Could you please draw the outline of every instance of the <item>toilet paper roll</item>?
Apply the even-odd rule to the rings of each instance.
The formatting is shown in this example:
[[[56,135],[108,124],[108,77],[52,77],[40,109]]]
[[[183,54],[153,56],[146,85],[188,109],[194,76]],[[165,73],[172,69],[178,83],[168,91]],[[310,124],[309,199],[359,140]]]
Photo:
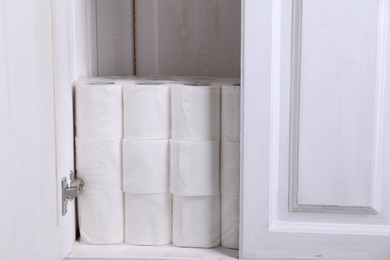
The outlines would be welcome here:
[[[218,140],[220,137],[220,86],[204,86],[173,85],[171,89],[172,103],[172,138],[180,140],[190,140],[194,141],[205,140]]]
[[[110,76],[109,79],[110,80],[120,85],[128,85],[135,84],[141,81],[143,81],[143,79],[139,77],[135,76]]]
[[[105,172],[97,171],[99,172],[83,172],[77,171],[77,177],[83,180],[84,185],[83,188],[84,191],[102,192],[117,191],[122,190],[122,178],[120,172],[115,172],[111,171]]]
[[[240,142],[221,141],[221,193],[229,194],[234,195],[240,195]]]
[[[148,81],[165,81],[167,82],[174,81],[178,78],[175,76],[158,75],[150,75],[145,78],[144,79]]]
[[[221,194],[221,245],[228,248],[239,249],[239,221],[240,201],[239,196],[223,194]]]
[[[190,77],[180,76],[176,76],[178,77],[174,77],[174,81],[175,81],[181,84],[179,85],[187,84],[185,85],[190,85],[192,84],[196,86],[197,85],[215,85],[220,86],[220,83],[219,78],[211,77],[194,76]]]
[[[171,160],[170,189],[173,194],[185,196],[196,196],[213,195],[219,193],[219,141],[200,141],[196,142],[190,141],[180,141],[171,139]]]
[[[229,141],[240,141],[240,85],[225,85],[221,87],[221,139]]]
[[[146,82],[144,83],[138,83],[135,85],[124,86],[123,92],[124,112],[124,138],[141,139],[159,139],[170,138],[170,86],[159,83]]]
[[[113,82],[95,81],[89,82],[81,81],[76,84],[75,93],[76,125],[76,136],[83,138],[101,138],[105,139],[112,138],[122,138],[122,88],[120,85]]]
[[[80,237],[81,242],[91,244],[107,244],[120,243],[124,241],[124,215],[123,192],[119,191],[115,192],[89,192],[83,191],[78,197],[78,205]]]
[[[76,138],[76,168],[78,172],[95,172],[108,173],[114,178],[121,178],[122,166],[121,139],[86,139]]]
[[[125,242],[134,245],[162,245],[169,244],[171,240],[171,196],[169,193],[159,194],[133,194],[125,193]]]
[[[165,193],[169,191],[169,139],[155,140],[135,140],[123,139],[123,191],[131,193]]]
[[[203,247],[207,248],[219,246],[220,242],[220,194],[212,196],[193,196],[185,197],[173,195],[173,218],[172,223],[173,227],[172,232],[172,236],[173,244],[177,246],[190,247]]]

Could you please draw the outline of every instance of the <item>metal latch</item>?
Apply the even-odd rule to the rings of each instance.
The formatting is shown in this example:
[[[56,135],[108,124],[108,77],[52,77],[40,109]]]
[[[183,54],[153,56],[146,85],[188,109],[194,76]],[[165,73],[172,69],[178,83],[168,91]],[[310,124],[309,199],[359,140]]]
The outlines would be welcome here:
[[[77,179],[73,171],[71,171],[70,174],[70,185],[68,184],[67,179],[65,176],[62,180],[62,216],[66,215],[67,211],[67,207],[68,201],[71,201],[79,195],[84,185],[83,181],[81,179]]]

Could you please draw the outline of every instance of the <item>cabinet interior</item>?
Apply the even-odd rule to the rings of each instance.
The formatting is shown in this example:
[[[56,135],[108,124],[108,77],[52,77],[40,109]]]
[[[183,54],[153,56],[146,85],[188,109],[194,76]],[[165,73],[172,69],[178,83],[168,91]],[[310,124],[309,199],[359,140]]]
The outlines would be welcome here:
[[[73,11],[73,32],[74,40],[73,53],[76,78],[89,77],[123,76],[136,75],[140,76],[153,75],[181,76],[224,77],[240,77],[241,10],[241,1],[232,0],[81,0],[74,2]],[[83,257],[118,258],[130,259],[139,258],[158,259],[164,255],[170,259],[181,258],[202,258],[206,256],[233,259],[238,258],[238,251],[224,248],[207,249],[185,248],[177,248],[172,246],[142,247],[123,245],[102,246],[96,245],[86,245],[76,242],[70,254],[66,259],[79,259]]]

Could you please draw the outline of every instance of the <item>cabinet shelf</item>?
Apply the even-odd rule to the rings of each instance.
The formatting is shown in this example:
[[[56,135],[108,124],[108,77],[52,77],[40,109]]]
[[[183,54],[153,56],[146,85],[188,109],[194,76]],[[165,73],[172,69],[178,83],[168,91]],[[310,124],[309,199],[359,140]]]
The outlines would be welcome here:
[[[126,244],[102,245],[90,245],[77,241],[73,246],[70,253],[64,260],[76,260],[97,259],[101,260],[105,259],[109,260],[130,259],[173,259],[171,260],[180,259],[212,259],[227,260],[238,259],[238,250],[231,249],[220,247],[208,249],[202,248],[184,248],[171,245],[161,246],[134,246]]]

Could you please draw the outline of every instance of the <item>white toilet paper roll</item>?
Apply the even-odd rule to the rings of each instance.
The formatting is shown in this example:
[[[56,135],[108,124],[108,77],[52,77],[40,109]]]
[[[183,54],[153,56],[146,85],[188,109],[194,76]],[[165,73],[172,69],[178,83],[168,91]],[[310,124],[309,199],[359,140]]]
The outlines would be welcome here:
[[[239,245],[239,221],[240,201],[239,196],[233,195],[221,194],[221,246],[229,248],[238,249]]]
[[[138,83],[135,85],[124,86],[123,92],[124,112],[124,137],[135,139],[159,139],[170,138],[170,86],[159,83],[147,82],[143,83]]]
[[[121,178],[122,166],[122,156],[121,139],[88,139],[76,138],[76,168],[78,172],[97,172],[108,173],[114,178]]]
[[[123,191],[131,193],[165,193],[169,191],[169,139],[155,140],[135,140],[123,139]]]
[[[173,85],[171,89],[172,101],[172,138],[180,140],[190,140],[194,141],[205,140],[218,140],[220,137],[220,86],[204,86]]]
[[[234,195],[240,195],[240,142],[221,141],[221,193],[229,194]]]
[[[228,141],[240,141],[240,85],[223,85],[221,88],[221,139]]]
[[[109,171],[107,172],[83,172],[77,171],[77,177],[82,179],[84,184],[83,189],[85,191],[101,192],[118,191],[122,190],[122,178],[120,172]]]
[[[171,160],[170,189],[173,194],[185,196],[196,196],[213,195],[219,193],[219,167],[220,163],[219,158],[219,141],[200,141],[196,142],[190,141],[178,141],[171,138]]]
[[[141,81],[143,81],[143,79],[139,77],[135,76],[110,76],[109,79],[110,80],[118,84],[123,86],[124,85],[130,85],[135,84]]]
[[[85,243],[92,244],[105,244],[120,243],[124,241],[124,214],[123,193],[122,191],[112,192],[89,192],[83,191],[78,198],[78,206],[80,234],[80,240]]]
[[[106,139],[111,138],[122,138],[122,87],[114,82],[99,82],[101,81],[85,82],[82,81],[76,85],[75,92],[76,124],[76,136],[83,138],[102,138]]]
[[[204,247],[206,248],[219,246],[220,242],[220,194],[212,196],[191,196],[185,197],[173,195],[173,216],[172,223],[173,227],[172,232],[172,236],[173,244],[177,246],[190,247]]]
[[[160,245],[169,244],[171,240],[171,196],[169,193],[159,194],[133,194],[125,193],[125,242],[134,245]]]

